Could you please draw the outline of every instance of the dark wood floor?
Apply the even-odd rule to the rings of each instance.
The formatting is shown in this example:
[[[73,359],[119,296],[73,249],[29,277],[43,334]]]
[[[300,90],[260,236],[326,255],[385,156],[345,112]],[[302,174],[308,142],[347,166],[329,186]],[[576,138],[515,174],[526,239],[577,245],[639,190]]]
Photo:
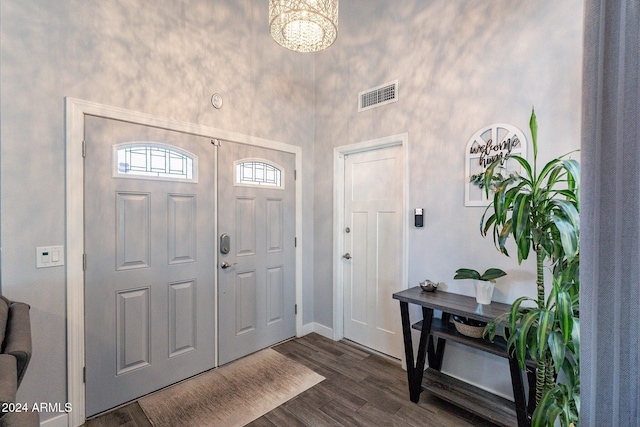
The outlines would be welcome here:
[[[274,349],[308,367],[327,379],[251,423],[250,427],[342,426],[391,426],[460,427],[468,426],[493,427],[490,423],[436,398],[423,393],[418,404],[409,401],[406,372],[395,362],[367,351],[347,341],[334,342],[317,334],[309,335],[279,344]],[[138,404],[134,402],[86,422],[85,427],[151,427],[150,423]]]

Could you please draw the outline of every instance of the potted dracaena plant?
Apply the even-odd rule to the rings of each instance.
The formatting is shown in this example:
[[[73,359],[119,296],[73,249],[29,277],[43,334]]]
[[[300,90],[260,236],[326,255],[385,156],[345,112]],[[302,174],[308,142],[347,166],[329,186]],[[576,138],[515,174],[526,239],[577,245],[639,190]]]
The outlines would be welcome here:
[[[565,155],[551,160],[538,170],[537,119],[532,110],[530,125],[533,147],[533,165],[521,156],[510,155],[505,158],[518,162],[524,173],[509,176],[494,185],[493,200],[482,215],[480,226],[482,235],[492,234],[495,246],[507,256],[507,241],[514,240],[519,264],[533,252],[536,257],[536,299],[525,296],[515,299],[510,311],[487,325],[485,332],[492,340],[499,325],[506,325],[507,350],[516,357],[521,368],[525,370],[525,359],[530,358],[536,362],[536,409],[533,415],[532,426],[553,425],[558,418],[563,426],[575,426],[579,421],[580,396],[579,345],[579,185],[580,171],[578,162]],[[494,170],[502,163],[498,160],[486,168],[484,188],[488,196]],[[553,280],[549,296],[545,292],[545,265],[551,268]]]

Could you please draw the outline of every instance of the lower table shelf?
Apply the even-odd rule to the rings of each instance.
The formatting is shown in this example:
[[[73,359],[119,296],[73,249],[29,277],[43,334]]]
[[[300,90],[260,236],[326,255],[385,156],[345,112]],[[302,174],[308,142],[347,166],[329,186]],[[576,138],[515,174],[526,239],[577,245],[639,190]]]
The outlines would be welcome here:
[[[422,384],[423,390],[494,423],[500,425],[507,427],[511,427],[517,425],[517,417],[515,407],[513,402],[440,372],[428,367],[424,374]]]
[[[449,322],[443,322],[442,319],[434,318],[432,321],[431,334],[435,337],[443,338],[452,341],[457,342],[500,357],[508,358],[508,354],[506,348],[506,342],[504,338],[500,336],[495,336],[493,343],[486,338],[471,338],[458,333],[453,323]],[[423,320],[412,325],[412,329],[422,330]],[[526,365],[530,368],[536,368],[535,363],[527,358]]]

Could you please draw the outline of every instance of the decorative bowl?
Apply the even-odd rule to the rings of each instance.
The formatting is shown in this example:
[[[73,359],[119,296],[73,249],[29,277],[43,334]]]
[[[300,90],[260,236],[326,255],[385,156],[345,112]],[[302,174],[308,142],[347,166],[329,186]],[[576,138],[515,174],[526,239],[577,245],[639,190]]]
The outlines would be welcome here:
[[[429,280],[425,280],[424,282],[420,282],[420,286],[423,291],[430,292],[434,292],[437,288],[439,284],[431,281]]]

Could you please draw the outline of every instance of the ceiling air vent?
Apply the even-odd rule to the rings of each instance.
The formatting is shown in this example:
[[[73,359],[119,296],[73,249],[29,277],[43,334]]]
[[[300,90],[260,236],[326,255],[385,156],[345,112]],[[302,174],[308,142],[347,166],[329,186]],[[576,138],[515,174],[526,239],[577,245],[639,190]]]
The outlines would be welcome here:
[[[391,103],[397,101],[398,93],[398,80],[396,80],[359,93],[359,97],[358,110],[359,112]]]

